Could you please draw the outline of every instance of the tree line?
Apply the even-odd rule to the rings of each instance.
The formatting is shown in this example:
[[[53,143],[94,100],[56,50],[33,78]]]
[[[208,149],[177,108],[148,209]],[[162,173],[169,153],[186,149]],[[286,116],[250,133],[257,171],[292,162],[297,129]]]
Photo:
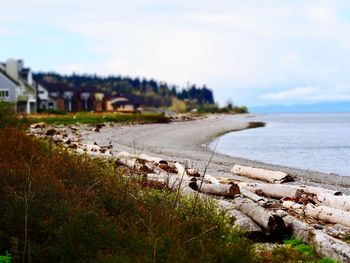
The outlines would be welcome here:
[[[94,91],[103,92],[108,96],[124,95],[127,96],[135,96],[142,100],[146,107],[171,107],[174,98],[188,102],[193,105],[201,105],[214,104],[214,96],[212,90],[205,85],[201,86],[193,85],[186,87],[181,87],[154,80],[155,79],[145,79],[117,76],[110,76],[104,77],[96,75],[87,75],[89,74],[79,75],[75,74],[69,75],[62,75],[57,73],[47,72],[49,73],[41,72],[34,74],[34,79],[49,90],[60,89],[74,89],[80,91]]]

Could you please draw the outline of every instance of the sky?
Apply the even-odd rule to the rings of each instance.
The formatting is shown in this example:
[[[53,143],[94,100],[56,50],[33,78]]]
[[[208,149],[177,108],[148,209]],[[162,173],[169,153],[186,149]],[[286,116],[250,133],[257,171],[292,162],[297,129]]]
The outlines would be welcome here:
[[[256,106],[270,104],[310,104],[324,102],[350,101],[350,1],[345,0],[172,0],[38,0],[1,0],[0,33],[0,61],[5,61],[9,58],[24,59],[25,64],[35,71],[54,71],[67,74],[74,73],[88,73],[104,75],[119,75],[150,78],[184,87],[189,84],[206,85],[213,90],[216,101],[223,105],[229,100],[239,105]]]

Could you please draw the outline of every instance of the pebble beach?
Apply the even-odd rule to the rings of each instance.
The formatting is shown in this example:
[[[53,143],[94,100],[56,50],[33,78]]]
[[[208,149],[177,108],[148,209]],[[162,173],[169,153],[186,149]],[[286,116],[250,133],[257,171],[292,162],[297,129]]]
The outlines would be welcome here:
[[[147,154],[170,160],[178,161],[202,172],[207,168],[207,173],[219,178],[227,178],[237,180],[247,181],[247,179],[230,173],[230,170],[234,164],[246,165],[259,168],[282,171],[294,176],[295,180],[292,184],[302,184],[321,187],[333,190],[341,191],[345,194],[350,194],[350,177],[341,176],[334,174],[330,174],[275,165],[239,158],[231,157],[219,154],[212,150],[207,146],[212,142],[216,142],[221,135],[229,132],[242,130],[248,128],[249,124],[249,115],[244,116],[238,115],[211,115],[206,118],[165,124],[129,125],[125,126],[115,125],[108,125],[104,127],[98,132],[94,132],[90,130],[81,130],[82,139],[87,143],[102,145],[107,145],[111,144],[113,148],[112,152],[124,151]]]

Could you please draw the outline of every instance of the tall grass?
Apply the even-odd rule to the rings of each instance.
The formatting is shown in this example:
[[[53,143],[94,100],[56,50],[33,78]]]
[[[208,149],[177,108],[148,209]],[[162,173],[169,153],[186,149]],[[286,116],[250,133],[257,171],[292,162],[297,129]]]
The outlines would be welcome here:
[[[49,141],[43,142],[29,137],[14,129],[7,128],[0,131],[0,188],[0,254],[9,251],[14,261],[51,262],[203,262],[251,262],[254,256],[251,246],[252,242],[243,237],[241,232],[231,227],[226,217],[222,214],[214,212],[215,208],[212,203],[197,201],[196,212],[192,214],[193,200],[181,197],[175,210],[173,205],[176,195],[163,189],[157,190],[147,187],[142,177],[129,171],[114,167],[113,161],[94,159],[84,156],[75,156],[64,150],[51,145]]]

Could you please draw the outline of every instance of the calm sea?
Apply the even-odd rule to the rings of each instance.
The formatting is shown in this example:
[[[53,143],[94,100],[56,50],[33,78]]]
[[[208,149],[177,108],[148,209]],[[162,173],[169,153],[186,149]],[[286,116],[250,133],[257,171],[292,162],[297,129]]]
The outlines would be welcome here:
[[[297,114],[267,114],[248,119],[242,119],[242,121],[262,121],[267,123],[266,127],[229,133],[220,137],[219,143],[217,147],[217,152],[231,156],[244,158],[274,164],[329,173],[336,173],[345,176],[350,176],[350,113],[299,113]],[[211,146],[213,149],[213,142]]]

